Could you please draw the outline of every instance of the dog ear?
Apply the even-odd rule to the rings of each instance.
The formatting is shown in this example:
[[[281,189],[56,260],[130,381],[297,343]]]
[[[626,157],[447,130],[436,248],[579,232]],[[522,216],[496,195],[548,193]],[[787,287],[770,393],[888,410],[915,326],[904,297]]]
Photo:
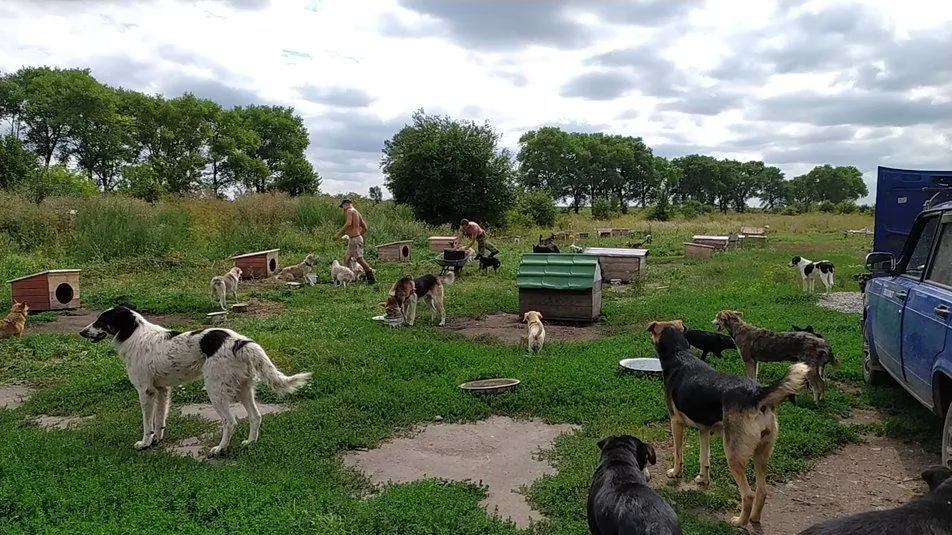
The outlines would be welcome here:
[[[651,321],[647,326],[646,331],[649,332],[654,332],[654,328],[657,326],[658,322],[656,321]]]
[[[656,465],[656,453],[653,447],[649,444],[639,441],[638,448],[638,463],[644,468],[647,464]]]
[[[804,331],[812,334],[814,333],[814,329],[812,325],[807,325],[804,329]]]
[[[683,321],[679,319],[677,319],[672,321],[672,323],[676,326],[683,332],[685,331],[685,327]]]
[[[605,437],[603,438],[597,442],[597,447],[598,447],[600,451],[604,449],[605,445],[610,441],[612,437]]]
[[[926,482],[931,492],[933,490],[952,476],[952,471],[947,467],[939,465],[931,466],[921,473],[922,479]]]
[[[541,313],[537,313],[538,315],[538,319],[541,320],[543,319],[543,315]]]
[[[383,301],[378,303],[380,307],[385,308],[387,308],[387,302]]]

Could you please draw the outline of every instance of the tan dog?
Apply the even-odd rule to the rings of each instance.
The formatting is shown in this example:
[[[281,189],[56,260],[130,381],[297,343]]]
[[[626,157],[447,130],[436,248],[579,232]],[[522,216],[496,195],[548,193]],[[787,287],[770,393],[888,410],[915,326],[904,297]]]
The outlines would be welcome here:
[[[712,433],[722,433],[723,447],[729,470],[740,490],[741,512],[731,522],[740,527],[750,522],[759,524],[766,497],[766,481],[767,467],[779,430],[776,414],[776,406],[805,385],[810,369],[805,363],[792,364],[782,379],[768,386],[762,386],[751,378],[718,372],[692,354],[681,320],[652,322],[647,326],[661,363],[666,405],[670,417],[674,446],[674,466],[667,473],[672,478],[683,476],[683,438],[685,425],[699,429],[700,472],[695,481],[702,485],[708,484],[710,467],[710,442]],[[750,487],[746,473],[747,464],[752,458],[756,480],[756,492]]]
[[[543,319],[542,314],[536,311],[527,311],[523,316],[523,320],[527,325],[527,351],[537,353],[542,349],[545,338],[545,330],[541,320]]]
[[[19,337],[24,332],[26,324],[26,317],[30,307],[24,303],[14,302],[7,317],[0,322],[0,339],[15,337]]]
[[[275,275],[275,278],[279,280],[289,282],[304,279],[306,275],[312,271],[315,258],[314,254],[308,254],[301,263],[283,268]]]
[[[226,310],[226,298],[228,293],[232,293],[236,301],[238,300],[237,289],[238,284],[242,275],[242,270],[237,267],[233,267],[225,276],[216,276],[211,279],[211,288],[213,296],[218,299],[222,310]]]
[[[386,301],[381,302],[380,306],[384,308],[388,316],[395,316],[399,314],[402,319],[404,324],[412,325],[415,318],[410,317],[411,310],[415,313],[415,307],[417,299],[415,282],[413,278],[409,277],[403,277],[394,283],[389,292]]]
[[[347,283],[351,283],[356,280],[356,276],[352,270],[345,266],[341,265],[339,261],[335,259],[331,266],[331,276],[335,285],[342,285],[346,287]]]

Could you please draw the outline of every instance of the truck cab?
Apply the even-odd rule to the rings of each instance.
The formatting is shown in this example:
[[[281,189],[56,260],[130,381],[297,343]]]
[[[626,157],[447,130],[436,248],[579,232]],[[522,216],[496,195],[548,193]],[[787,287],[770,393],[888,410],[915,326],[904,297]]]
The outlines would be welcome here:
[[[898,254],[888,250],[868,253],[865,264],[871,276],[865,284],[862,322],[863,342],[863,377],[869,385],[883,383],[890,378],[900,385],[922,404],[944,420],[942,435],[942,462],[952,468],[952,324],[952,201],[936,204],[929,203],[913,220],[904,243]],[[877,212],[881,209],[877,201]]]

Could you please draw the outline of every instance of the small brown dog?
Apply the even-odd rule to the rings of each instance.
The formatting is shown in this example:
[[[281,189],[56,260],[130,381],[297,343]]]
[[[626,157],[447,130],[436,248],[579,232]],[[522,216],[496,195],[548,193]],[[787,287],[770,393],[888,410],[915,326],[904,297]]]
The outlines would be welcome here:
[[[785,332],[776,332],[749,324],[743,320],[740,312],[728,310],[719,311],[711,322],[718,329],[726,329],[735,343],[744,365],[746,375],[754,380],[758,376],[758,362],[804,362],[809,366],[810,372],[807,378],[816,404],[823,399],[825,388],[823,377],[824,367],[828,364],[836,366],[837,362],[832,353],[830,342],[812,333],[803,331]]]
[[[542,321],[543,317],[542,314],[536,311],[527,311],[523,316],[523,320],[527,325],[527,351],[537,353],[542,350],[541,349],[545,340],[545,330]]]
[[[301,263],[294,265],[282,268],[275,276],[276,279],[288,282],[299,280],[302,280],[306,275],[312,271],[315,258],[314,254],[308,254]]]
[[[415,309],[415,302],[417,298],[415,284],[413,278],[406,276],[396,281],[390,290],[386,301],[381,302],[380,306],[387,310],[387,316],[394,316],[399,314],[402,319],[404,324],[412,325],[412,320],[409,316],[409,308],[411,305]]]
[[[19,337],[25,329],[26,323],[26,317],[30,307],[24,303],[14,302],[9,313],[6,318],[0,321],[0,339]]]

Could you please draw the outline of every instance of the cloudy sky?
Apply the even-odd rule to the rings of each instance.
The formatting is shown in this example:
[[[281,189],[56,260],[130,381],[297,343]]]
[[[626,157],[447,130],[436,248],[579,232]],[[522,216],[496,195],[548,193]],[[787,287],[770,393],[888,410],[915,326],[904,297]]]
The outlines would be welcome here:
[[[325,192],[364,192],[383,181],[379,168],[380,149],[417,108],[495,124],[506,146],[515,148],[522,132],[548,124],[575,131],[601,131],[640,136],[660,155],[673,157],[697,152],[742,159],[760,159],[782,168],[790,179],[817,164],[854,165],[863,170],[872,192],[876,165],[952,169],[952,4],[933,0],[798,1],[758,0],[206,0],[1,0],[0,70],[11,71],[25,65],[88,67],[102,82],[172,96],[188,91],[224,104],[275,103],[294,106],[306,121],[312,139],[309,154],[323,177]]]

